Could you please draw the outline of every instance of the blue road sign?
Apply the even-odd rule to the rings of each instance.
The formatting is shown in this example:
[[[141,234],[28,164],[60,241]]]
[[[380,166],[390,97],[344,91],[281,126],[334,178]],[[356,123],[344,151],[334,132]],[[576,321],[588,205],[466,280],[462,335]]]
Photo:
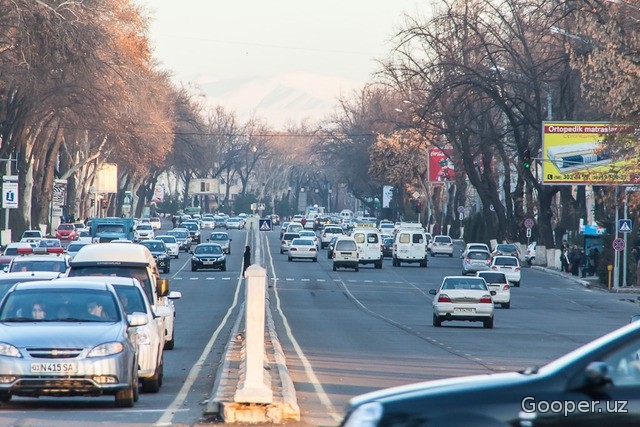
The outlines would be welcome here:
[[[619,219],[618,222],[618,231],[622,233],[628,233],[632,231],[632,220],[630,219]]]
[[[259,219],[259,230],[262,231],[271,231],[272,229],[271,223],[271,219]]]

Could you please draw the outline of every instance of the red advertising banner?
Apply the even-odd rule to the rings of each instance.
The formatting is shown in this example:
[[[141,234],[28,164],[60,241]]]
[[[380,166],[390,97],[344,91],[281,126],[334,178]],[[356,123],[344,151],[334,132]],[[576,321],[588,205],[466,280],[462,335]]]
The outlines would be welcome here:
[[[455,170],[452,161],[447,157],[446,152],[451,150],[443,151],[437,148],[432,148],[429,152],[429,181],[433,184],[443,184],[447,181],[455,181]]]

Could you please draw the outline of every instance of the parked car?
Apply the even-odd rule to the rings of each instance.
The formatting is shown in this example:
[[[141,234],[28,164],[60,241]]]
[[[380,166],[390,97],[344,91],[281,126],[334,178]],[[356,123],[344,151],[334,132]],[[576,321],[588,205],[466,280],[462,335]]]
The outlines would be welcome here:
[[[39,281],[15,284],[5,296],[0,307],[0,322],[4,325],[1,335],[0,357],[0,377],[7,379],[0,382],[0,401],[8,401],[14,396],[36,397],[45,396],[61,397],[114,395],[116,407],[132,407],[138,399],[138,335],[130,328],[145,325],[148,321],[144,313],[125,314],[113,287],[105,283],[88,281],[81,283],[56,279],[52,281]],[[109,378],[109,381],[95,381],[100,378]]]
[[[492,297],[496,292],[489,290],[484,279],[477,277],[455,276],[445,276],[438,290],[430,289],[429,294],[434,295],[433,304],[433,326],[440,327],[443,321],[460,321],[483,322],[484,328],[494,328],[494,305]]]
[[[437,380],[383,389],[351,398],[341,423],[341,427],[358,426],[383,427],[401,424],[409,425],[460,427],[473,426],[596,426],[616,425],[633,426],[640,424],[640,406],[638,402],[638,353],[640,347],[640,322],[632,322],[576,349],[541,367],[533,366],[518,372],[505,372]],[[420,420],[414,423],[407,423],[406,420]],[[621,405],[625,410],[620,414]]]
[[[288,261],[290,262],[296,259],[310,259],[314,262],[317,262],[317,255],[318,251],[316,242],[310,238],[306,237],[299,237],[293,239],[290,244],[288,252]]]
[[[506,276],[510,283],[513,283],[515,287],[519,287],[521,280],[521,269],[518,257],[512,256],[494,256],[492,260],[491,266],[491,270],[495,271],[499,271],[504,272]]]
[[[226,258],[222,246],[216,243],[200,243],[190,252],[192,256],[191,261],[191,271],[197,271],[201,269],[219,269],[222,271],[226,271]]]
[[[494,304],[500,304],[502,308],[509,309],[511,298],[509,281],[503,272],[493,271],[481,271],[477,273],[477,277],[480,277],[484,279],[490,291],[494,291],[497,293],[493,297]]]
[[[535,260],[537,242],[531,242],[527,247],[524,257],[525,260],[530,267],[534,262]]]

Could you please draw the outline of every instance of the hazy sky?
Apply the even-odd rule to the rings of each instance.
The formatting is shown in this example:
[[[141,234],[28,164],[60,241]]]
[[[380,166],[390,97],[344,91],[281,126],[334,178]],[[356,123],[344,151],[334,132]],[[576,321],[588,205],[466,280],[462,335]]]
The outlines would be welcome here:
[[[311,73],[330,77],[336,82],[326,90],[334,91],[337,98],[345,79],[358,87],[371,80],[370,75],[377,70],[376,59],[385,58],[391,48],[390,39],[403,22],[403,13],[415,15],[416,11],[428,9],[430,1],[420,0],[321,0],[315,1],[293,0],[137,0],[151,10],[153,18],[150,33],[156,57],[165,68],[172,71],[176,81],[200,83],[233,79],[267,77],[291,73]]]

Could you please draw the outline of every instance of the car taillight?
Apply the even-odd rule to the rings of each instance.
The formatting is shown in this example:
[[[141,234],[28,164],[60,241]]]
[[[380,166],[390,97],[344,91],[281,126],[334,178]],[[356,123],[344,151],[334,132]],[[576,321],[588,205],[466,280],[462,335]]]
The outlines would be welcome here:
[[[327,237],[325,232],[324,234],[323,232],[322,238],[326,238]]]
[[[467,257],[466,259],[465,257],[465,262],[468,263],[472,262],[471,261],[469,257]]]
[[[449,296],[445,294],[440,294],[438,298],[438,302],[451,302],[451,300]]]
[[[506,291],[510,289],[510,286],[507,284],[503,286],[503,290]]]
[[[482,297],[481,297],[479,302],[482,303],[493,303],[491,296],[485,295]]]
[[[314,252],[317,250],[315,248],[311,248],[310,251],[310,252]]]
[[[515,271],[520,271],[520,267],[515,267]]]
[[[295,248],[290,248],[290,251],[297,251],[297,249]]]
[[[492,266],[491,269],[497,271],[498,269],[498,267],[496,266]]]

